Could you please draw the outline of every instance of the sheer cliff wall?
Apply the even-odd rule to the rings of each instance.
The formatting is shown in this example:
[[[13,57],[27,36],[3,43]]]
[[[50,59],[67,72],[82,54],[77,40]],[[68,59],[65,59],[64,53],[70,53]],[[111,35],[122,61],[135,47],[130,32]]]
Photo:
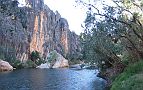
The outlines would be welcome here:
[[[1,39],[0,44],[4,46],[8,46],[14,48],[16,51],[16,57],[22,61],[24,60],[28,60],[29,57],[30,59],[30,53],[33,51],[38,51],[43,58],[46,58],[49,52],[55,50],[61,54],[66,57],[66,55],[73,54],[81,50],[80,45],[79,39],[78,35],[77,35],[69,30],[69,26],[67,20],[61,17],[61,15],[57,12],[54,13],[48,6],[44,4],[43,0],[26,0],[26,5],[27,6],[23,7],[26,12],[27,17],[26,28],[23,28],[22,25],[19,20],[14,21],[9,17],[1,15],[0,21],[1,19],[3,22],[0,27],[2,27],[1,30],[2,30],[0,38]],[[11,36],[11,32],[8,30],[11,29],[15,30],[14,31]]]

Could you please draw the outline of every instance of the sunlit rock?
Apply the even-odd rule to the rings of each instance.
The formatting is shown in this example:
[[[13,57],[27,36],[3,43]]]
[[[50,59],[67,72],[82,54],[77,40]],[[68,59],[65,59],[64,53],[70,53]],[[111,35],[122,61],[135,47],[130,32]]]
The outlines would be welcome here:
[[[55,50],[51,52],[48,57],[48,61],[50,62],[50,68],[58,68],[69,67],[69,65],[68,60],[67,60],[60,54],[56,51]]]
[[[9,71],[13,70],[13,67],[7,62],[0,59],[0,71]]]
[[[57,53],[57,56],[56,61],[52,67],[53,68],[57,68],[68,67],[69,66],[68,62],[69,61],[65,59],[61,54]]]
[[[41,68],[41,69],[45,68],[49,68],[50,67],[49,63],[43,63],[45,64],[40,64],[42,65],[35,67],[37,68]]]

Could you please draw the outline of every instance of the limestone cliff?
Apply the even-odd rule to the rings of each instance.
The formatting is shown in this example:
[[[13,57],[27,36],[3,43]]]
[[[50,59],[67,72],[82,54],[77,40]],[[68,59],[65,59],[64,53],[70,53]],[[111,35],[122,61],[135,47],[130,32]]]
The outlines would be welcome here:
[[[29,56],[32,51],[38,51],[43,58],[46,58],[48,53],[51,51],[56,50],[56,51],[64,56],[68,55],[66,54],[71,54],[81,50],[79,43],[79,38],[75,33],[70,31],[69,28],[69,26],[67,20],[61,17],[61,15],[57,12],[54,13],[46,4],[45,6],[43,0],[26,0],[26,7],[23,7],[23,8],[26,12],[27,20],[26,24],[26,28],[23,28],[22,25],[19,20],[14,21],[9,17],[2,15],[1,16],[0,21],[5,22],[3,23],[2,23],[0,27],[3,28],[0,36],[0,44],[3,46],[8,46],[14,48],[16,51],[16,57],[22,61],[22,60],[26,60],[31,57],[29,57]],[[14,30],[13,35],[10,34],[12,33],[8,30],[10,29]],[[5,25],[10,25],[6,27]]]

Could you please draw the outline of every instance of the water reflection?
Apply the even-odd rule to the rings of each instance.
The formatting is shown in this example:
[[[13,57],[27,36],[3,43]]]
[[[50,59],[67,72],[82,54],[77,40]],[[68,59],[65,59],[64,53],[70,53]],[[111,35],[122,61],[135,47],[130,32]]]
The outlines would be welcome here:
[[[62,69],[24,69],[20,70],[16,70],[12,72],[4,73],[0,73],[0,90],[103,90],[104,86],[104,80],[100,78],[96,77],[96,71],[94,70],[85,70],[87,69],[82,70],[78,70]]]

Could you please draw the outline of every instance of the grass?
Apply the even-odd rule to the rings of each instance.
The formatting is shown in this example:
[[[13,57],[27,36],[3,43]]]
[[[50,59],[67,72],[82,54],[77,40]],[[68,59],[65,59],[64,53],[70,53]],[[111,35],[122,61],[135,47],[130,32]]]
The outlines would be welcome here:
[[[143,61],[139,61],[139,62],[129,65],[124,71],[124,72],[119,75],[115,80],[112,85],[111,90],[142,90],[143,88]]]

